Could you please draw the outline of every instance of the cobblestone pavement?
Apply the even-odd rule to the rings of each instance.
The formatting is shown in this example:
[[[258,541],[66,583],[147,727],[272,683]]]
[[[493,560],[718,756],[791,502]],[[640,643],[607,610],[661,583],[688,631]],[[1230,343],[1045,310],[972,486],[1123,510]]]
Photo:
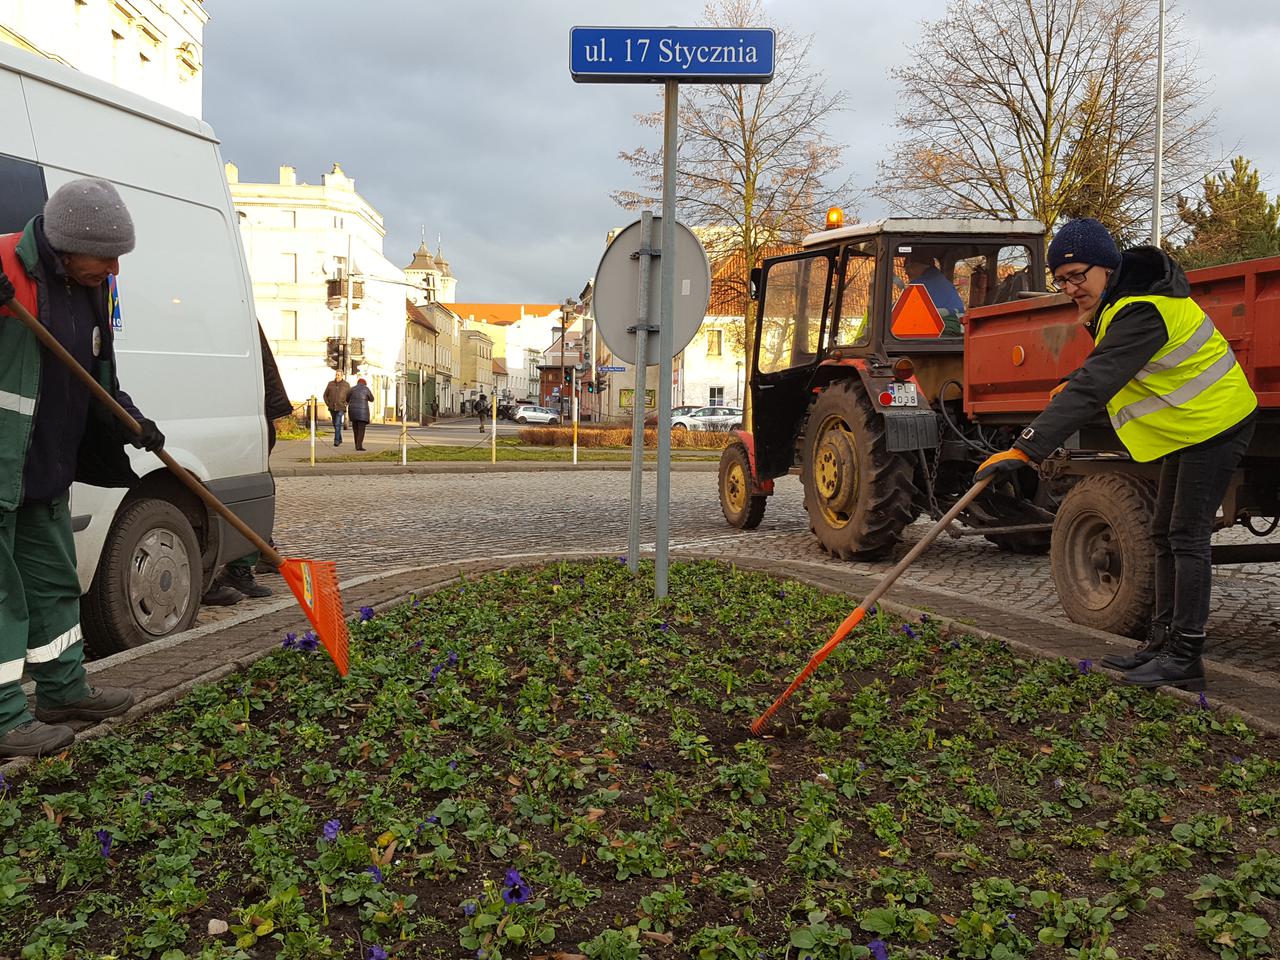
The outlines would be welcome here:
[[[403,566],[505,556],[526,552],[583,549],[625,550],[630,481],[627,472],[556,471],[536,473],[288,478],[278,481],[276,540],[288,554],[336,560],[343,579]],[[671,546],[728,557],[743,556],[831,565],[874,575],[889,569],[888,562],[840,563],[825,556],[808,530],[799,481],[794,476],[780,479],[761,526],[751,533],[729,529],[719,512],[715,473],[675,473],[672,478]],[[1066,622],[1053,587],[1048,558],[1005,554],[980,538],[957,540],[942,537],[894,587],[893,596],[909,604],[912,586],[941,588]],[[1210,626],[1212,658],[1249,669],[1280,670],[1280,563],[1216,568]],[[645,510],[645,543],[651,548],[654,534],[652,502]],[[1223,542],[1252,541],[1248,533],[1232,531],[1222,535]],[[652,500],[654,476],[645,474],[645,496]],[[917,523],[906,534],[916,540],[928,527]],[[219,611],[205,610],[202,624],[226,615]],[[278,577],[264,581],[285,590]]]

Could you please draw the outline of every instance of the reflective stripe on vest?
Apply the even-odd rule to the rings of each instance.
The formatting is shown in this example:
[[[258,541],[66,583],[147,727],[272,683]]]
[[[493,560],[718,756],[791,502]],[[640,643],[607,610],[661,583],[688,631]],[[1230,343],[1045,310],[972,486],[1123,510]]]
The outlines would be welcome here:
[[[1159,312],[1168,332],[1167,344],[1107,402],[1107,410],[1117,434],[1134,459],[1143,463],[1209,439],[1240,422],[1256,408],[1257,401],[1226,340],[1193,299],[1141,296],[1123,298],[1102,312],[1096,342],[1101,345],[1114,317],[1131,303],[1151,303]]]
[[[22,416],[28,417],[33,416],[35,408],[35,399],[26,397],[6,391],[0,389],[0,409],[16,412]]]

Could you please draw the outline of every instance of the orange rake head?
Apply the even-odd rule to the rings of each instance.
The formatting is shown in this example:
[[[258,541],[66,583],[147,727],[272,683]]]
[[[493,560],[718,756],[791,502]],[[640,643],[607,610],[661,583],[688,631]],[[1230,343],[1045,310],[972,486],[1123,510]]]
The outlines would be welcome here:
[[[315,629],[321,642],[333,660],[340,675],[345,676],[349,670],[348,642],[349,638],[334,562],[287,558],[279,565],[279,570]]]

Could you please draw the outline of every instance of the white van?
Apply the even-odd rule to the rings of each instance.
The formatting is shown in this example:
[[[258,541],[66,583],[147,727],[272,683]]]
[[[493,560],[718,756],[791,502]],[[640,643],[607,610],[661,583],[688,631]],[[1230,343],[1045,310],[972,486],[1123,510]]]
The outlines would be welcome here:
[[[207,124],[40,57],[0,43],[0,234],[17,232],[42,209],[49,194],[68,181],[89,175],[115,183],[135,222],[137,249],[122,258],[118,284],[122,313],[115,337],[120,385],[166,434],[166,449],[252,527],[266,536],[274,518],[274,486],[268,470],[261,353],[246,261],[216,139]],[[202,594],[220,564],[252,550],[240,535],[216,518],[149,453],[128,448],[141,483],[129,490],[74,485],[71,498],[82,599],[82,623],[90,649],[103,655],[187,629],[195,619]]]

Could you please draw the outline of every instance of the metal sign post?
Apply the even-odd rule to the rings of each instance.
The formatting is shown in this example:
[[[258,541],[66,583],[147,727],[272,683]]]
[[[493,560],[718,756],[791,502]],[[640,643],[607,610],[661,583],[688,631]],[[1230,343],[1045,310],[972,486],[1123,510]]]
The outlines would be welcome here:
[[[633,574],[637,572],[642,518],[642,486],[644,443],[644,419],[649,325],[649,292],[651,259],[654,253],[652,243],[652,212],[644,211],[641,218],[640,248],[636,254],[639,267],[638,306],[635,323],[630,328],[635,337],[636,351],[635,390],[633,399],[631,477],[631,494],[628,541],[628,568]]]
[[[740,28],[573,27],[570,31],[570,71],[574,82],[628,83],[657,82],[664,83],[664,127],[661,244],[654,249],[652,213],[642,213],[638,250],[629,251],[629,260],[638,262],[638,317],[622,331],[619,321],[627,309],[613,309],[634,279],[621,258],[628,255],[630,226],[614,238],[597,271],[593,301],[601,335],[615,355],[625,360],[634,340],[636,384],[633,406],[631,501],[628,547],[628,568],[637,571],[640,535],[646,364],[656,361],[659,367],[657,418],[658,445],[655,556],[655,597],[662,598],[668,594],[668,565],[671,444],[672,369],[674,354],[688,344],[703,319],[710,294],[710,273],[705,251],[685,226],[677,224],[675,208],[679,83],[768,83],[773,74],[776,36],[772,29]],[[650,272],[652,257],[660,256],[658,325],[653,326]],[[648,334],[658,331],[657,355],[654,359]],[[696,254],[680,251],[690,243]],[[680,303],[675,294],[679,274]]]

